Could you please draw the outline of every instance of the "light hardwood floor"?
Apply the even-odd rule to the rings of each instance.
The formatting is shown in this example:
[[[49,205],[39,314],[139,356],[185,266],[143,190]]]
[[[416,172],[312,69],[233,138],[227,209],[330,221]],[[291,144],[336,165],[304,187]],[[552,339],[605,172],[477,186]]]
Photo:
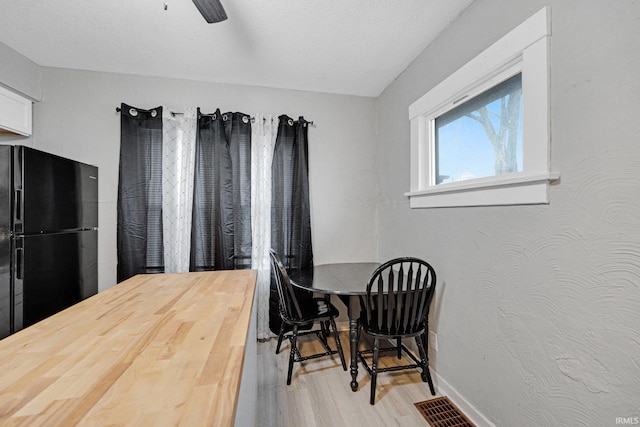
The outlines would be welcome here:
[[[375,405],[369,405],[371,379],[360,364],[358,376],[359,388],[357,392],[351,392],[349,371],[343,371],[338,356],[317,359],[295,364],[291,385],[286,386],[286,378],[290,343],[285,339],[279,354],[275,354],[276,338],[258,344],[258,427],[275,426],[279,427],[294,426],[310,427],[335,426],[429,426],[413,404],[432,398],[427,383],[422,382],[418,370],[409,370],[379,374]],[[301,338],[302,344],[301,351],[303,355],[316,350],[316,340],[310,336]],[[349,363],[349,347],[348,332],[341,332],[341,338],[348,367]],[[397,359],[389,352],[379,362],[394,364]]]

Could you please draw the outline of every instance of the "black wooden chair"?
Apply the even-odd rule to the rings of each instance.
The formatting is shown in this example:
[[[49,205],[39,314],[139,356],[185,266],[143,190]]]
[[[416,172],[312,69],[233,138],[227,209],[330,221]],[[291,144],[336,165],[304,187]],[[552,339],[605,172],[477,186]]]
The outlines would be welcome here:
[[[361,331],[373,337],[373,349],[358,351],[358,357],[371,377],[370,405],[375,404],[377,373],[407,369],[420,369],[422,380],[428,382],[431,394],[436,395],[429,370],[428,353],[428,316],[430,304],[435,291],[436,277],[434,269],[426,262],[417,258],[405,257],[388,261],[375,270],[368,282],[364,299],[361,303],[360,328],[358,332],[358,343]],[[378,366],[380,352],[397,351],[397,357],[401,360],[403,351],[414,363],[382,368]],[[419,359],[402,343],[402,338],[414,338],[419,352]],[[393,341],[394,346],[379,348],[380,339]],[[373,354],[370,367],[366,360],[364,354]]]
[[[270,256],[279,296],[279,304],[280,314],[283,324],[291,327],[292,333],[286,336],[290,341],[290,351],[287,380],[287,385],[291,385],[291,380],[294,362],[301,362],[311,359],[339,354],[343,370],[347,370],[346,364],[337,328],[334,320],[339,314],[337,308],[327,301],[321,298],[313,298],[312,300],[299,303],[290,281],[286,270],[274,251],[270,249]],[[302,356],[299,350],[297,341],[298,337],[310,334],[316,334],[326,352]],[[330,349],[327,339],[333,329],[337,350]],[[321,330],[308,330],[301,332],[300,327],[312,326],[316,322],[320,323]],[[278,348],[283,335],[282,329],[279,339]]]

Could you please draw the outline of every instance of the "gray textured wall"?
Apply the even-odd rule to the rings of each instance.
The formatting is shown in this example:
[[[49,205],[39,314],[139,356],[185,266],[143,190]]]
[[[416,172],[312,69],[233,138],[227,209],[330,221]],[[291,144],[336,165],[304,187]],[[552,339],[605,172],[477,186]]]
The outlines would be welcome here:
[[[501,426],[616,426],[616,417],[640,416],[640,96],[640,2],[631,0],[568,0],[546,1],[477,0],[378,98],[379,216],[379,258],[384,259],[399,255],[417,255],[433,262],[439,277],[434,321],[439,347],[432,360],[438,373],[492,422]],[[502,207],[411,209],[403,193],[409,190],[409,136],[408,105],[546,4],[551,7],[552,31],[550,55],[551,77],[551,170],[561,172],[561,182],[551,188],[549,205]]]

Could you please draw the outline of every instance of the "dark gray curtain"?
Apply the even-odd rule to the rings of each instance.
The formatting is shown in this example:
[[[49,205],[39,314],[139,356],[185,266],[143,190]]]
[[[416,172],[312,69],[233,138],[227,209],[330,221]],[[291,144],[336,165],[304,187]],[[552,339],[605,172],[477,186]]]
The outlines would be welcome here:
[[[221,114],[219,108],[214,114],[203,115],[198,108],[198,130],[196,142],[196,151],[194,185],[194,197],[190,265],[190,271],[197,271],[250,268],[252,244],[251,235],[251,121],[248,115],[241,113],[227,113]]]
[[[118,255],[117,278],[119,282],[140,273],[156,273],[164,271],[162,228],[162,106],[148,111],[121,104],[121,135],[117,214],[117,249]]]
[[[313,254],[311,238],[308,168],[308,123],[302,116],[296,121],[283,114],[280,118],[272,165],[271,245],[287,269],[299,269],[311,267],[313,263]],[[273,279],[270,293],[269,326],[274,333],[278,333],[281,325],[278,309],[278,293]],[[310,299],[313,295],[309,292],[297,291],[299,300]]]

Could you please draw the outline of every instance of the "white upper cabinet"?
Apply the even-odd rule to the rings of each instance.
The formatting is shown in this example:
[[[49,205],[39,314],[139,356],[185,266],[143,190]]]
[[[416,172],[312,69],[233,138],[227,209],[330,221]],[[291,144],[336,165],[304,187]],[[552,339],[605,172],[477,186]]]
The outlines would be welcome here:
[[[32,135],[32,101],[21,95],[0,86],[0,133],[10,133],[27,136]]]

